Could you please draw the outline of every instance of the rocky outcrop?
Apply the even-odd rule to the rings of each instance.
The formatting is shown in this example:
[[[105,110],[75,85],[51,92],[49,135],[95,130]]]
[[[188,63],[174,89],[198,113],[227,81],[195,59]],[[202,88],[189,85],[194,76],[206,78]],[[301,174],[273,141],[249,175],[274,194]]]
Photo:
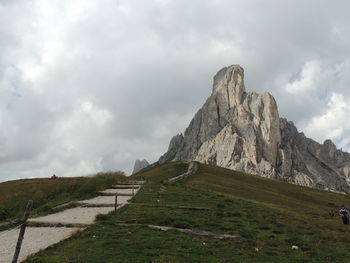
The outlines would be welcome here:
[[[323,145],[305,137],[303,133],[299,133],[293,123],[279,117],[277,105],[272,95],[268,93],[259,94],[254,92],[246,92],[244,84],[244,69],[237,65],[233,65],[222,69],[215,75],[212,93],[200,110],[196,113],[185,132],[172,138],[167,152],[159,159],[159,163],[178,160],[195,161],[222,166],[228,168],[277,179],[296,184],[329,190],[350,193],[350,154],[336,149],[335,145],[328,139]]]
[[[145,168],[149,166],[149,164],[147,160],[143,159],[144,160],[136,160],[134,166],[134,168],[132,174],[136,173]]]
[[[289,122],[285,119],[280,119],[281,126],[282,142],[279,151],[279,160],[277,166],[277,171],[283,178],[286,181],[302,185],[319,188],[327,190],[350,193],[349,187],[350,183],[349,176],[350,158],[350,154],[337,149],[335,145],[330,140],[326,140],[322,145],[306,137],[303,133],[299,133],[293,123]]]

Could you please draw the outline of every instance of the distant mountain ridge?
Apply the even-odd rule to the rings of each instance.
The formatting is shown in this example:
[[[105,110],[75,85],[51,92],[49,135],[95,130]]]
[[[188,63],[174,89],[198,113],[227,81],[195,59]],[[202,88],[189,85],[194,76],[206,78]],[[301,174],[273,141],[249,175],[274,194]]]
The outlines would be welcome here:
[[[148,166],[149,166],[149,164],[147,160],[143,159],[144,160],[136,160],[134,164],[134,168],[132,174],[136,173],[145,168]]]
[[[178,134],[172,138],[167,152],[159,158],[159,163],[181,160],[188,161],[198,161],[203,163],[212,164],[236,170],[259,175],[301,185],[339,192],[350,193],[350,154],[337,149],[333,142],[328,140],[320,144],[298,132],[294,124],[279,116],[277,104],[272,95],[268,93],[259,94],[254,92],[246,92],[244,82],[244,69],[238,65],[233,65],[222,69],[214,76],[213,90],[211,95],[202,107],[195,115],[184,134]]]

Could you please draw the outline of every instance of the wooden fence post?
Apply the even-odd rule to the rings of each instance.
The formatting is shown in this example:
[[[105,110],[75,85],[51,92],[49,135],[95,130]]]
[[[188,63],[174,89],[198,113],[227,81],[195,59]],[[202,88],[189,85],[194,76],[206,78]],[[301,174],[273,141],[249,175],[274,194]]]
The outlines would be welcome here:
[[[115,198],[115,212],[117,211],[118,199],[117,201],[118,197],[118,193],[116,193]]]
[[[132,185],[132,194],[134,197],[134,182]]]
[[[22,220],[22,224],[20,229],[19,236],[18,238],[14,256],[12,262],[13,263],[17,263],[19,255],[21,248],[22,242],[23,240],[26,227],[26,222],[29,216],[30,211],[33,205],[33,201],[31,200],[29,200],[27,204],[26,209],[23,216]]]

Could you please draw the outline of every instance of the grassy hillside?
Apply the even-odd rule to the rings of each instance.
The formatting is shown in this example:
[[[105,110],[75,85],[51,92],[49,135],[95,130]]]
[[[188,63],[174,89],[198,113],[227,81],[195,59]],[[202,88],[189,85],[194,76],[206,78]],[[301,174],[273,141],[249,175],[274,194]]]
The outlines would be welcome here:
[[[329,210],[336,209],[343,203],[350,204],[350,200],[348,196],[293,185],[256,176],[248,175],[217,167],[200,165],[199,170],[196,174],[174,184],[164,184],[165,179],[178,175],[186,170],[188,164],[177,162],[163,165],[138,174],[132,177],[148,181],[134,198],[131,205],[121,208],[117,213],[99,217],[99,222],[85,231],[30,258],[26,262],[279,262],[349,262],[350,254],[349,244],[350,240],[349,226],[342,225],[340,218],[328,216]],[[174,231],[164,232],[147,228],[148,224],[186,228],[229,234],[238,234],[242,237],[238,239],[218,239],[195,236]],[[168,206],[188,206],[209,208],[211,210],[187,210]],[[292,245],[298,246],[299,250],[291,250]]]
[[[31,214],[35,214],[49,212],[53,207],[72,200],[83,199],[95,195],[96,191],[104,189],[126,177],[122,173],[118,172],[116,173],[103,173],[90,177],[59,178],[58,180],[40,179],[27,179],[11,181],[0,183],[0,222],[21,217],[28,200],[33,200],[33,210]]]

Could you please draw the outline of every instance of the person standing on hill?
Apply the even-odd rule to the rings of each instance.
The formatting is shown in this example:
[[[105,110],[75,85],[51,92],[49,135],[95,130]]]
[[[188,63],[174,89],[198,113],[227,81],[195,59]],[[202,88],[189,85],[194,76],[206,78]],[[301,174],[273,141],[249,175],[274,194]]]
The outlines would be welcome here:
[[[350,209],[346,208],[343,204],[339,210],[339,215],[342,216],[343,224],[344,224],[348,225],[349,223],[349,210]]]

